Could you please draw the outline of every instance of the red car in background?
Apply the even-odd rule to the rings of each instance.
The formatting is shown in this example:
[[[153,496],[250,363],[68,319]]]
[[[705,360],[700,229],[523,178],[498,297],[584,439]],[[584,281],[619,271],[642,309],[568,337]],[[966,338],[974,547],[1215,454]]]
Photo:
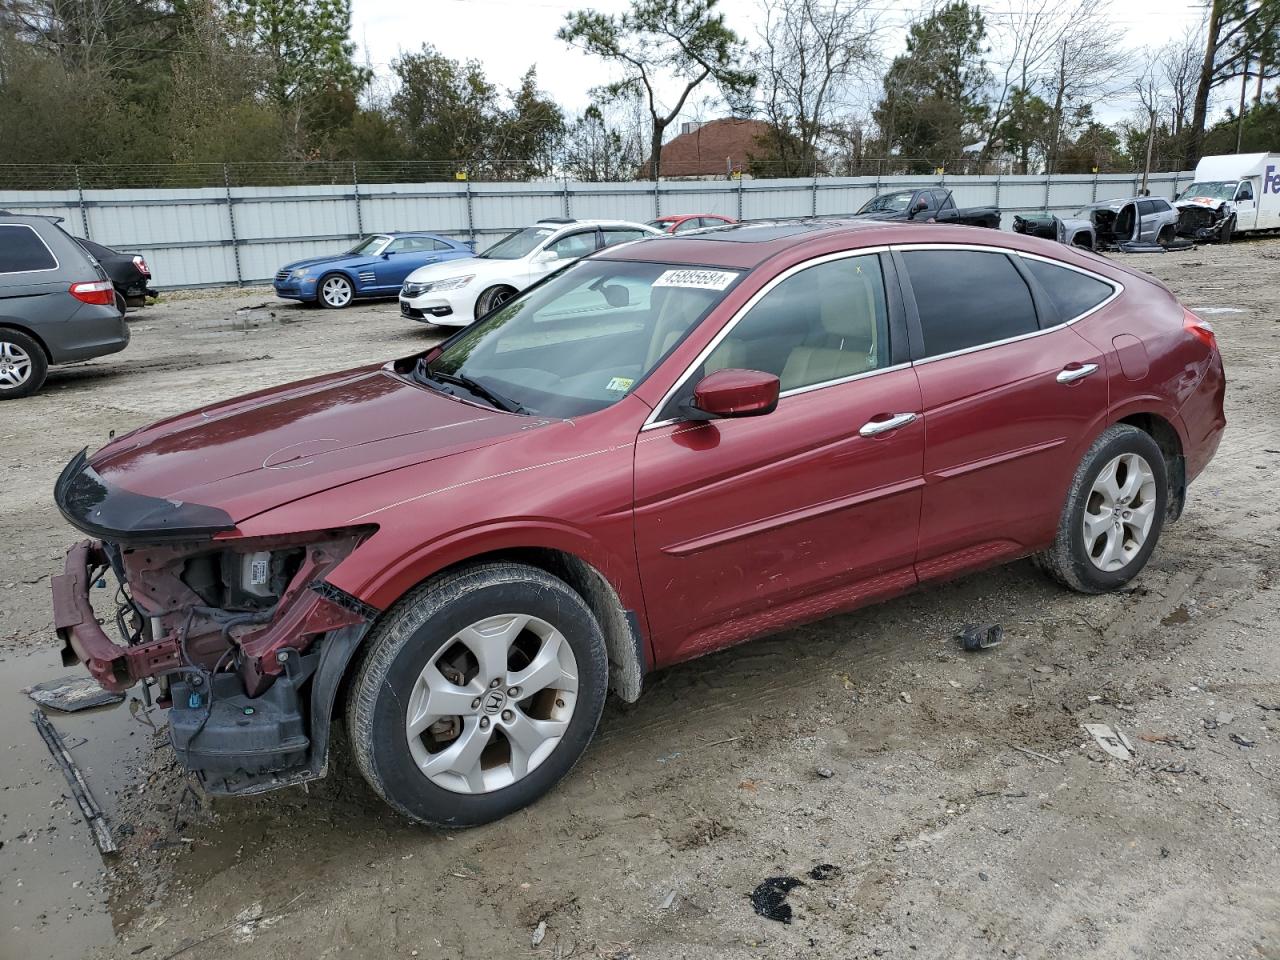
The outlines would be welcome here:
[[[722,215],[704,214],[674,215],[661,217],[647,222],[647,225],[668,234],[679,234],[709,227],[718,227],[738,223],[733,219]]]
[[[333,716],[344,715],[356,763],[378,794],[413,820],[456,827],[487,822],[529,804],[569,771],[593,735],[608,690],[634,701],[651,670],[1027,554],[1067,587],[1090,594],[1119,588],[1140,572],[1223,433],[1224,372],[1212,330],[1155,279],[1086,252],[1030,237],[948,225],[810,220],[749,225],[610,247],[568,266],[426,353],[236,398],[138,430],[68,464],[55,489],[63,516],[93,538],[73,547],[53,584],[54,622],[67,650],[111,690],[146,681],[167,707],[176,754],[215,793],[253,793],[325,774]],[[89,588],[110,573],[121,590],[95,593],[105,608],[93,610]]]

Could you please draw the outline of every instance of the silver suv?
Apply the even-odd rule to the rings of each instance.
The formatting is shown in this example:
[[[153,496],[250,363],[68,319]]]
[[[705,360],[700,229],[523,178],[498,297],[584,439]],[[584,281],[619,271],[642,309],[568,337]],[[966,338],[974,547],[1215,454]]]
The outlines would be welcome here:
[[[12,214],[0,210],[0,401],[31,395],[43,385],[49,365],[81,361],[123,350],[129,342],[130,334],[110,279],[95,259],[58,225],[58,218]]]

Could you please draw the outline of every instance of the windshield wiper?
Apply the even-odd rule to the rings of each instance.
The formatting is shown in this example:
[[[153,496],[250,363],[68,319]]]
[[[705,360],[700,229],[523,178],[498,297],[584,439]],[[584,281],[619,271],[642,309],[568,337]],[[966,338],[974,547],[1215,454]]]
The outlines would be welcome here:
[[[528,410],[519,402],[495,392],[477,381],[464,375],[443,373],[439,371],[433,371],[425,360],[420,360],[415,370],[415,378],[430,384],[432,381],[460,386],[504,412],[527,414]]]

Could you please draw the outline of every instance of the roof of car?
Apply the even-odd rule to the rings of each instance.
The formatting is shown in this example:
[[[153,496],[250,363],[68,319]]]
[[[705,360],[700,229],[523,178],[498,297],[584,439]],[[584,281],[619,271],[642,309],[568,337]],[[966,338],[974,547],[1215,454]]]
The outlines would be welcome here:
[[[1052,241],[1014,233],[968,225],[862,220],[834,217],[820,217],[785,220],[759,221],[709,228],[690,234],[656,236],[598,251],[590,258],[684,264],[695,266],[752,269],[781,254],[794,253],[803,256],[891,244],[963,244],[1022,251],[1081,265],[1097,272],[1107,273],[1111,262]]]
[[[605,249],[596,257],[742,267],[752,267],[797,244],[842,233],[871,234],[903,225],[880,221],[869,221],[819,217],[746,222],[706,228],[693,233],[650,237],[635,243]],[[869,236],[867,243],[876,242]]]
[[[624,226],[628,227],[647,226],[640,222],[617,219],[602,219],[586,218],[582,219],[564,218],[542,218],[531,226],[552,226],[565,228],[583,226]]]

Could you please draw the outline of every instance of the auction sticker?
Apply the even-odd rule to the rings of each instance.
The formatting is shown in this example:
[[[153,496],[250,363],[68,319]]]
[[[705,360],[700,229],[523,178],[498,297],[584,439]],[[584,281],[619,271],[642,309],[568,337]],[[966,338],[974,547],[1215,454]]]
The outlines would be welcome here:
[[[738,272],[697,269],[675,269],[666,271],[654,281],[653,287],[673,287],[703,289],[723,291],[738,277]]]

